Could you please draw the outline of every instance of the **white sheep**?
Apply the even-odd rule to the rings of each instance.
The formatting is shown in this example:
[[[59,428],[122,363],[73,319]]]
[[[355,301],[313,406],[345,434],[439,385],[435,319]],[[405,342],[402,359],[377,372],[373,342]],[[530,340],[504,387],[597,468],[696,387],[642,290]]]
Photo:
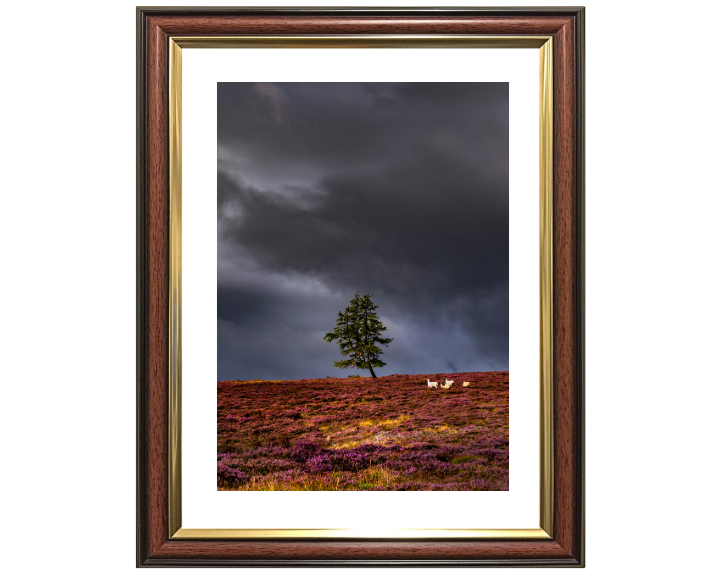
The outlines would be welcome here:
[[[448,389],[453,385],[454,381],[448,381],[446,378],[443,384],[441,384],[441,388]]]
[[[464,387],[468,387],[470,386],[470,382],[463,382],[462,385]]]
[[[428,379],[427,378],[428,388],[436,388],[438,387],[438,383],[436,382],[432,382]]]

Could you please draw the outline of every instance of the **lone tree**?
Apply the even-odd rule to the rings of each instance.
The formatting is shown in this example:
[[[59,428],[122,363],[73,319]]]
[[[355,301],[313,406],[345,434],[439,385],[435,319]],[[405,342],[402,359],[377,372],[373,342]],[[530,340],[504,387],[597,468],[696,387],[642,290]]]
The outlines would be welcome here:
[[[382,338],[381,335],[386,329],[375,312],[377,307],[371,299],[371,295],[360,296],[357,292],[349,305],[344,312],[339,312],[335,329],[325,335],[324,340],[328,342],[338,340],[341,354],[351,358],[335,362],[333,366],[346,369],[353,367],[369,370],[373,378],[377,377],[372,367],[381,367],[387,364],[378,358],[384,352],[377,344],[386,346],[394,339],[390,338]]]

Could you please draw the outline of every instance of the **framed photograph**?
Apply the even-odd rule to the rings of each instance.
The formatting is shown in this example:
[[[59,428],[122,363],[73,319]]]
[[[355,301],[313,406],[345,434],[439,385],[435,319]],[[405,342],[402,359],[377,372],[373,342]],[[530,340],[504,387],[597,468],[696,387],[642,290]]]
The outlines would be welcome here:
[[[137,308],[137,566],[584,566],[583,226],[584,208],[584,8],[549,8],[399,8],[395,9],[147,8],[137,9]]]

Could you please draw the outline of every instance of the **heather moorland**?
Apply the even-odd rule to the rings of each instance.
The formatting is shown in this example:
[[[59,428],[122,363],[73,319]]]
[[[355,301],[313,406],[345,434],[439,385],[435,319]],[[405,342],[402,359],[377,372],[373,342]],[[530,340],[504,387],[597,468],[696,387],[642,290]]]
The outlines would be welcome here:
[[[509,454],[509,372],[475,372],[447,374],[397,375],[374,378],[335,378],[287,381],[218,381],[217,430],[218,437],[217,478],[218,490],[508,490]],[[428,389],[427,378],[432,381],[455,380],[451,389]],[[464,381],[471,382],[469,387],[461,386]]]

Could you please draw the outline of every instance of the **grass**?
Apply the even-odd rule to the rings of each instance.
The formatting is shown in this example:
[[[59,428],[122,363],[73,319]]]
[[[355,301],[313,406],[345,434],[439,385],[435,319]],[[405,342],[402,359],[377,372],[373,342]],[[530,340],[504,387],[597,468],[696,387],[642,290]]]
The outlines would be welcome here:
[[[378,378],[329,378],[293,381],[242,381],[218,382],[218,490],[507,490],[509,465],[509,382],[508,373],[488,373],[397,375]],[[431,390],[427,388],[426,378],[435,381],[445,378],[471,382],[471,387]]]

